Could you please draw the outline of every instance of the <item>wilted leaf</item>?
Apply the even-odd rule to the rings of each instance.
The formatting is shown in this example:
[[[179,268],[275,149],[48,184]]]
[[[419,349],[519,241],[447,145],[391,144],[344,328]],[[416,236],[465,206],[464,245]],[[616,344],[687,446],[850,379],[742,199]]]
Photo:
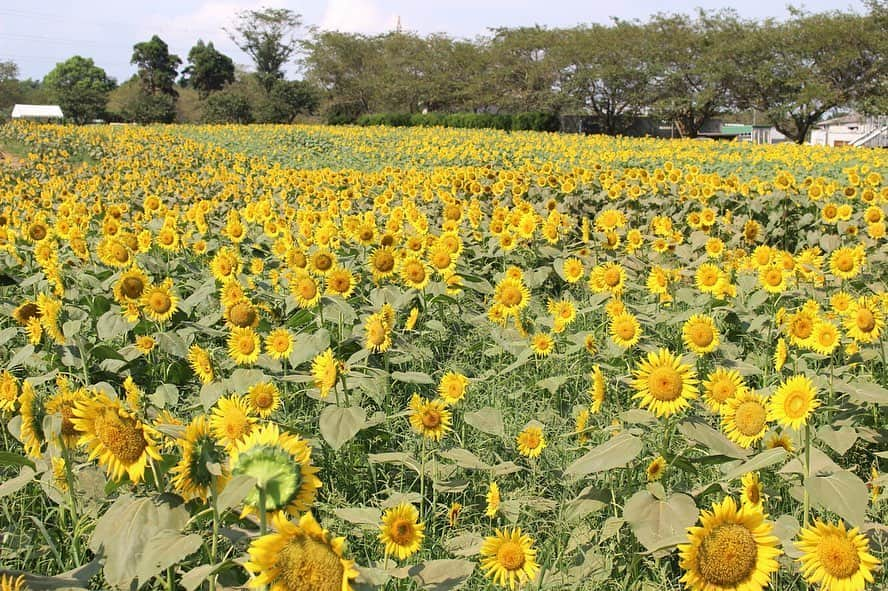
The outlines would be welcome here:
[[[339,449],[356,435],[364,426],[366,418],[366,410],[360,407],[352,407],[344,408],[333,405],[329,405],[321,412],[319,424],[321,435],[334,451]]]
[[[503,416],[501,411],[497,409],[489,407],[485,407],[475,411],[464,414],[464,421],[469,425],[480,431],[485,433],[502,437],[505,435],[504,429]]]
[[[391,373],[391,377],[393,380],[405,383],[418,384],[434,384],[435,382],[432,377],[425,373],[419,372],[401,372],[397,371]]]
[[[36,471],[30,466],[26,465],[22,465],[19,475],[13,478],[7,480],[0,485],[0,498],[4,497],[19,491],[32,481]]]
[[[368,454],[368,461],[371,463],[389,463],[406,467],[418,473],[419,475],[421,468],[419,462],[408,454],[401,452],[388,452],[390,453]]]
[[[580,476],[612,469],[623,466],[635,458],[640,453],[643,444],[640,439],[628,433],[623,433],[594,448],[570,465],[565,471],[565,475],[574,476]]]

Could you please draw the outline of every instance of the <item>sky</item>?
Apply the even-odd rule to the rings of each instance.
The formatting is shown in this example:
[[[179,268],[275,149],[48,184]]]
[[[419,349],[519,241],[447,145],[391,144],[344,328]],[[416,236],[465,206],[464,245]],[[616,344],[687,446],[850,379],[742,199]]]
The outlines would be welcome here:
[[[373,34],[394,30],[399,19],[403,29],[421,34],[445,33],[453,37],[470,39],[488,32],[488,28],[538,25],[550,27],[568,27],[583,23],[608,23],[612,17],[643,20],[656,12],[691,13],[697,8],[714,9],[736,6],[737,2],[714,0],[629,0],[613,2],[593,0],[450,0],[446,2],[405,0],[151,0],[147,1],[49,0],[34,3],[0,0],[0,61],[11,60],[18,64],[21,78],[41,79],[58,63],[76,55],[91,58],[111,76],[122,83],[136,72],[129,62],[134,44],[158,34],[185,63],[190,47],[199,39],[213,42],[217,49],[232,57],[236,64],[248,66],[251,61],[228,37],[223,28],[232,28],[238,12],[267,6],[288,8],[302,15],[306,27],[313,26],[328,30]],[[745,18],[786,18],[790,12],[780,0],[746,0],[737,11]],[[812,12],[837,9],[864,12],[862,0],[798,0],[792,3]]]

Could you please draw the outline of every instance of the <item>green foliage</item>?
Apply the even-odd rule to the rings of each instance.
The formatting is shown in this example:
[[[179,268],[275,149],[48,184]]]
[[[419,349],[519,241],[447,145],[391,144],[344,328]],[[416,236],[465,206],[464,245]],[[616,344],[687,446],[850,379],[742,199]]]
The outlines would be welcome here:
[[[156,34],[148,41],[134,44],[131,64],[138,66],[138,75],[145,93],[152,95],[162,94],[176,97],[174,83],[181,60],[177,55],[169,53],[168,45]],[[160,101],[153,101],[153,104],[160,104]]]
[[[198,90],[203,99],[211,92],[221,90],[225,85],[233,83],[235,79],[235,69],[233,60],[215,49],[212,42],[205,44],[201,39],[189,52],[188,57],[189,64],[183,71],[183,78],[186,84]]]
[[[44,83],[54,100],[58,101],[66,118],[81,124],[103,116],[108,100],[108,95],[116,86],[115,81],[107,76],[103,69],[95,65],[92,59],[75,56],[56,66],[44,79]]]
[[[287,63],[297,49],[297,42],[295,32],[301,24],[301,16],[289,9],[277,8],[264,8],[260,10],[251,10],[243,11],[238,14],[238,24],[228,34],[232,41],[243,51],[253,59],[259,80],[267,92],[271,92],[276,81],[283,79],[282,67]]]
[[[241,93],[234,89],[227,89],[212,94],[203,102],[203,121],[207,123],[251,123],[253,119],[252,108],[248,99]]]
[[[534,112],[535,113],[501,114],[477,113],[424,113],[420,114],[386,113],[360,116],[356,121],[344,119],[342,123],[350,123],[354,122],[361,126],[370,126],[381,125],[395,127],[431,127],[436,126],[456,128],[479,129],[553,131],[559,130],[559,118],[554,114],[550,113]]]

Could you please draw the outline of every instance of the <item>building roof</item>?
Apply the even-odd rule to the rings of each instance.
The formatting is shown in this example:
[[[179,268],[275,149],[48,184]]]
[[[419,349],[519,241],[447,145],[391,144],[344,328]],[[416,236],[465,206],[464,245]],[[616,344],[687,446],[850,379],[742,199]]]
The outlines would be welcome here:
[[[816,126],[821,128],[831,126],[859,123],[863,122],[863,116],[857,113],[851,113],[844,115],[819,122]]]
[[[61,108],[57,105],[37,105],[17,104],[13,106],[12,118],[26,118],[30,117],[39,118],[64,118]]]

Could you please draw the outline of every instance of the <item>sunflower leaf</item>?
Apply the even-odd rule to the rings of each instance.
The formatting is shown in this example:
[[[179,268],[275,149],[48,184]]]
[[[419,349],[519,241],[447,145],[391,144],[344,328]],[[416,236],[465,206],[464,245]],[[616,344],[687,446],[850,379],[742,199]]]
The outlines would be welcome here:
[[[837,514],[855,526],[862,526],[865,520],[869,497],[866,485],[861,479],[851,472],[846,470],[842,470],[825,476],[814,475],[806,479],[805,486],[808,491],[813,504],[827,510]]]
[[[352,407],[344,408],[329,404],[321,413],[319,423],[321,435],[334,451],[338,450],[349,441],[364,427],[366,420],[366,410],[360,407]]]
[[[643,445],[640,439],[628,433],[623,433],[594,448],[566,468],[564,476],[582,476],[593,473],[601,472],[624,466],[636,457],[641,452]]]

